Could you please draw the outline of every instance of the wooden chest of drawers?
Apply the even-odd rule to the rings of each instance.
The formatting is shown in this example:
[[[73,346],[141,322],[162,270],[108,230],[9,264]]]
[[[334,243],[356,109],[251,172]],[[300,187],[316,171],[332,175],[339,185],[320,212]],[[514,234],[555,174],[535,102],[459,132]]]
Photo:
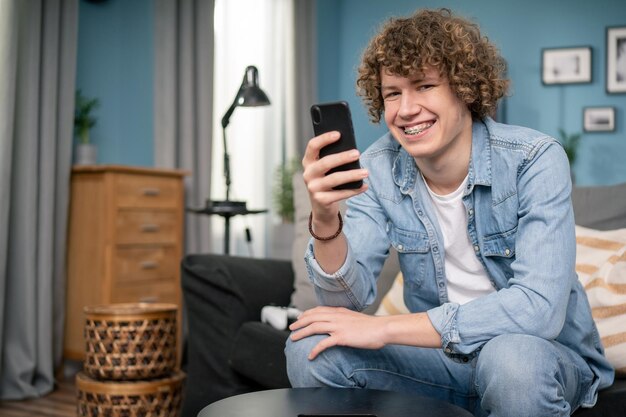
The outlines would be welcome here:
[[[184,171],[141,168],[107,165],[93,166],[76,166],[72,172],[67,261],[68,275],[67,285],[64,353],[66,358],[81,360],[84,356],[85,347],[83,335],[84,327],[83,307],[89,305],[130,302],[157,302],[181,304],[179,273],[182,254]],[[179,307],[179,324],[182,316]]]

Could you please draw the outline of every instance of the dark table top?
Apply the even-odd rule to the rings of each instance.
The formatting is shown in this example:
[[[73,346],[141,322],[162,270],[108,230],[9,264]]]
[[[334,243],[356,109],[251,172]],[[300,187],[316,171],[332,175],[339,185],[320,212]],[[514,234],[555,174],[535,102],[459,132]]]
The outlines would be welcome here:
[[[198,417],[312,417],[316,416],[333,417],[343,416],[364,417],[455,417],[473,416],[469,412],[457,406],[438,400],[426,397],[387,391],[360,389],[315,388],[299,388],[295,389],[280,389],[254,392],[235,396],[216,401],[199,412]]]

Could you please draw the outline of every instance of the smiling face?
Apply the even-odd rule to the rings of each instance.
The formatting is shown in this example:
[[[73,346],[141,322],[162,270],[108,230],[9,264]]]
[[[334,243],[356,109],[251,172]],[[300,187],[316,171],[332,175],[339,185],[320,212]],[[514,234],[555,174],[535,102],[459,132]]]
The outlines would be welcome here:
[[[421,169],[427,164],[435,169],[445,166],[448,162],[460,160],[464,163],[469,163],[472,133],[472,116],[468,108],[454,93],[446,79],[441,77],[434,68],[428,68],[422,73],[416,73],[407,77],[392,74],[385,70],[381,70],[381,93],[384,105],[384,119],[392,135],[415,160]]]
[[[409,77],[422,71],[424,67],[433,66],[450,81],[455,95],[468,106],[474,120],[481,120],[495,113],[497,101],[506,94],[509,82],[504,76],[506,72],[506,64],[495,45],[491,43],[487,37],[482,35],[478,26],[473,22],[460,16],[456,16],[446,9],[420,9],[410,16],[390,19],[370,41],[363,54],[361,63],[358,68],[357,91],[366,104],[371,121],[378,123],[386,110],[380,88],[384,70],[388,70],[393,74]]]

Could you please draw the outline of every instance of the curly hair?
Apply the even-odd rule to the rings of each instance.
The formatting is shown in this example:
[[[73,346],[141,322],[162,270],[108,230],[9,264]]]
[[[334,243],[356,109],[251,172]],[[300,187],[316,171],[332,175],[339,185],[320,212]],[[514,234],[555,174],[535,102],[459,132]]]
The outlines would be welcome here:
[[[454,16],[449,9],[419,10],[409,18],[393,18],[386,23],[365,49],[358,71],[357,91],[367,106],[371,121],[378,124],[384,110],[384,104],[381,92],[381,71],[405,77],[417,73],[423,73],[426,68],[433,67],[439,70],[440,76],[445,77],[458,98],[468,106],[473,118],[482,119],[495,113],[497,101],[506,93],[510,82],[503,77],[506,71],[506,63],[495,46],[486,37],[482,36],[477,25],[463,18]]]

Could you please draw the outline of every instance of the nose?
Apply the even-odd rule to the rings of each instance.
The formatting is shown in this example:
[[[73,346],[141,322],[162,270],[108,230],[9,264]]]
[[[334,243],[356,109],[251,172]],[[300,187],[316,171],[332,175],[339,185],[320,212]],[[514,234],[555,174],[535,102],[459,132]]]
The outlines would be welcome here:
[[[418,114],[419,114],[422,108],[418,102],[412,94],[402,94],[401,99],[400,106],[398,112],[398,116],[403,119],[409,119]]]

